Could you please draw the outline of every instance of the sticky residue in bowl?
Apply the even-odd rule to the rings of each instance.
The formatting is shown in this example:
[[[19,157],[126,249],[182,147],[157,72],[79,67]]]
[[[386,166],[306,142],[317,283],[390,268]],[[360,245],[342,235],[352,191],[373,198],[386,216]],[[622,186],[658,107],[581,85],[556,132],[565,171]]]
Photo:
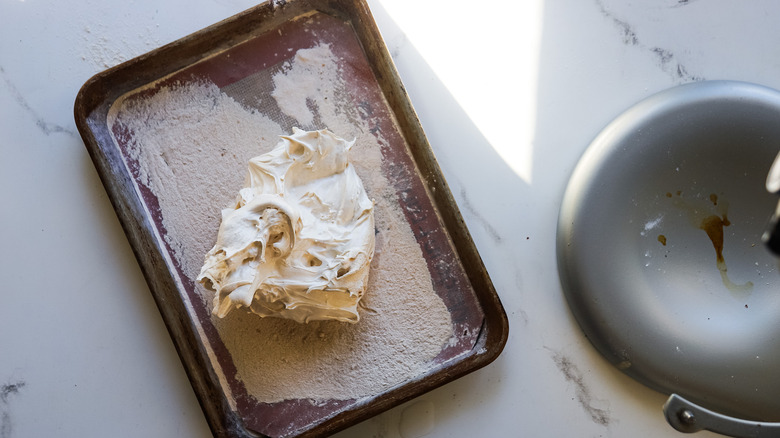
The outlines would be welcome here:
[[[716,255],[716,265],[724,285],[733,294],[742,296],[753,290],[753,281],[748,281],[742,284],[736,284],[729,278],[727,266],[723,255],[724,241],[724,228],[732,224],[728,218],[728,202],[724,200],[719,200],[718,194],[712,193],[708,196],[709,203],[700,199],[690,200],[683,198],[682,191],[678,191],[674,194],[667,192],[666,197],[671,199],[675,207],[685,211],[691,224],[697,228],[705,232],[714,247]],[[659,240],[665,245],[666,240],[665,236],[659,236]]]

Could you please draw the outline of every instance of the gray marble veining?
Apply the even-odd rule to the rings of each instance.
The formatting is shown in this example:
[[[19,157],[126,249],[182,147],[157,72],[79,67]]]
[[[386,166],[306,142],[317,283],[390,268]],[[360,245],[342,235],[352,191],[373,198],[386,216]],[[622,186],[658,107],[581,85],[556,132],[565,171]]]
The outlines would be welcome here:
[[[60,133],[74,137],[78,137],[75,131],[53,123],[47,122],[28,102],[19,90],[10,79],[4,68],[0,65],[0,76],[18,107],[29,117],[33,119],[37,127],[47,136]]]
[[[654,58],[655,64],[663,71],[673,78],[675,83],[683,83],[706,80],[703,76],[689,72],[687,67],[680,62],[676,54],[670,49],[645,44],[629,22],[616,16],[605,4],[603,0],[596,0],[596,3],[601,13],[606,19],[610,20],[619,31],[624,44],[632,46]],[[689,0],[679,1],[678,6],[689,4]]]

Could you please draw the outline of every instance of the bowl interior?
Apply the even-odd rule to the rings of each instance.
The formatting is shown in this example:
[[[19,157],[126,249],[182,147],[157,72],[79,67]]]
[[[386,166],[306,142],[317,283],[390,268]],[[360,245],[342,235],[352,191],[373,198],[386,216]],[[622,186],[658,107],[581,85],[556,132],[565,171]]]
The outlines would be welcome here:
[[[779,383],[773,376],[780,362],[780,281],[777,261],[761,243],[761,236],[778,199],[765,190],[766,175],[780,147],[780,93],[756,85],[728,82],[712,82],[677,87],[647,99],[620,116],[595,139],[575,170],[564,197],[559,224],[558,253],[561,280],[572,311],[588,337],[607,359],[631,376],[662,392],[679,394],[719,412],[764,421],[780,421]]]

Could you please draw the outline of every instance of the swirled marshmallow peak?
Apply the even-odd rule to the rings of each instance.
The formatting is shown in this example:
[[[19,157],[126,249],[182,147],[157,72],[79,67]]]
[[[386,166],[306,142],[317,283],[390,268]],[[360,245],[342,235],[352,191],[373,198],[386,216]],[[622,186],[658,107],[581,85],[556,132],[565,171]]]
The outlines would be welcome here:
[[[216,291],[212,313],[222,318],[235,308],[245,308],[262,317],[278,317],[291,319],[302,323],[314,320],[335,320],[354,323],[359,321],[357,306],[365,291],[368,281],[369,267],[375,248],[373,205],[347,155],[354,142],[345,141],[328,130],[308,131],[293,128],[293,135],[283,136],[274,150],[249,160],[249,171],[244,188],[240,190],[235,207],[222,210],[222,219],[215,246],[207,253],[204,264],[197,279]]]

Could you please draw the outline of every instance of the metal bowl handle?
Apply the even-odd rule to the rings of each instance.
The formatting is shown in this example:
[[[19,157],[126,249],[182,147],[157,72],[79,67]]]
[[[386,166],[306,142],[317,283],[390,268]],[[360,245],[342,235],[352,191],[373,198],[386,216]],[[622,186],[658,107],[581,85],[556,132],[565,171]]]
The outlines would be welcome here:
[[[780,203],[778,203],[775,211],[770,220],[762,237],[764,243],[776,256],[780,256]],[[780,196],[780,154],[778,154],[771,166],[765,184],[766,190],[770,193]]]
[[[692,433],[705,430],[728,436],[757,438],[780,437],[780,423],[759,422],[742,420],[717,413],[697,405],[676,394],[672,394],[664,405],[663,410],[667,421],[676,430],[685,433]]]

